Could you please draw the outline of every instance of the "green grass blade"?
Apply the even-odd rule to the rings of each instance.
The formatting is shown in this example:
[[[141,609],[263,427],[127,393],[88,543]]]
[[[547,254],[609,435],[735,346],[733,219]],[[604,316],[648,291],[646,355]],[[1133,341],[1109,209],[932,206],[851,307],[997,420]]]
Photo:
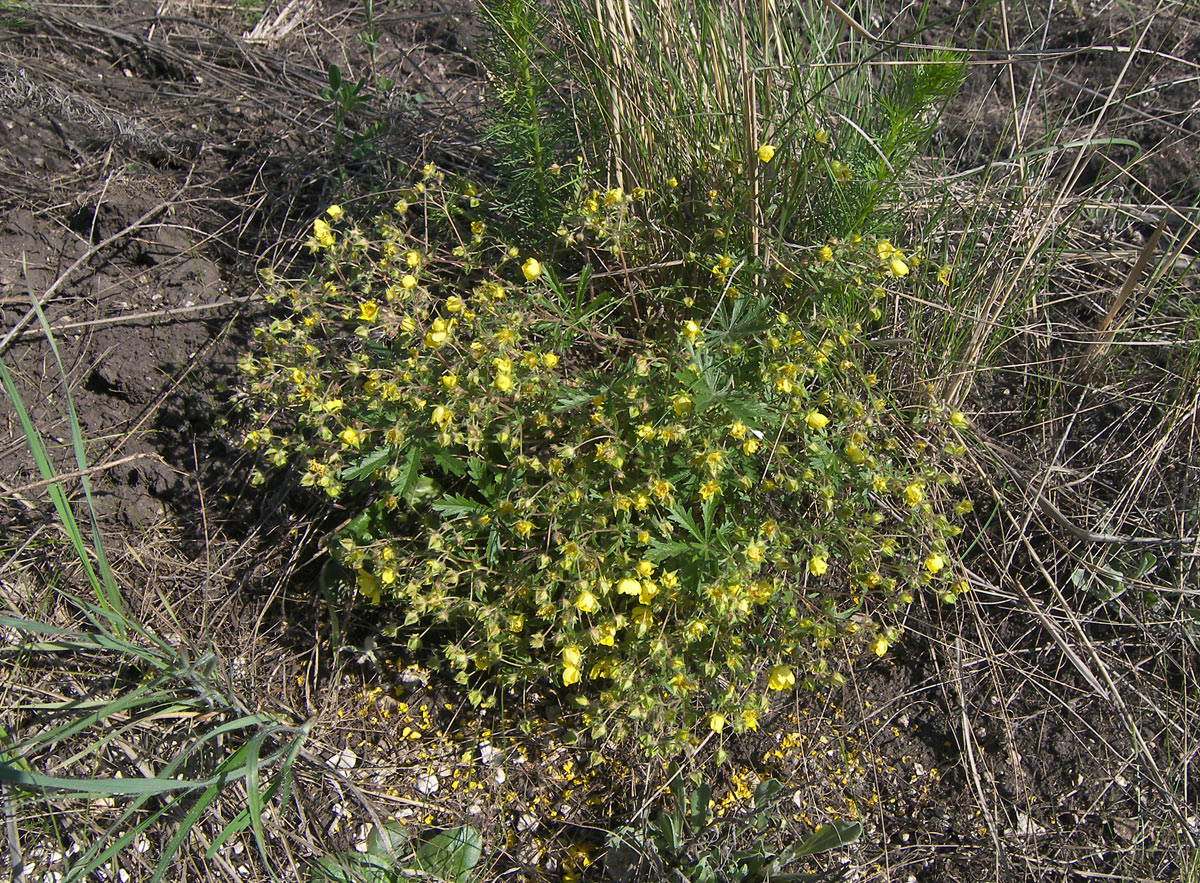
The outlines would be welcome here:
[[[96,557],[97,570],[103,585],[101,600],[111,611],[124,611],[122,596],[113,576],[102,541],[92,495],[83,436],[59,350],[48,321],[37,298],[30,288],[29,295],[54,358],[59,374],[67,407],[72,440],[72,445],[89,516],[91,537],[91,547]]]

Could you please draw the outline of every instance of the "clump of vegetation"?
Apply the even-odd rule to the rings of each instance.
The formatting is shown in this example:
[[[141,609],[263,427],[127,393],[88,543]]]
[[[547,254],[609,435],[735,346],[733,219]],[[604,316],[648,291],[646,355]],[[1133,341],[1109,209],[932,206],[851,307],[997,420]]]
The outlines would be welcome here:
[[[863,357],[860,325],[821,310],[831,290],[867,305],[911,274],[938,271],[884,240],[821,243],[793,267],[776,262],[769,270],[745,255],[695,252],[687,241],[632,273],[620,262],[645,251],[657,223],[681,209],[672,193],[581,190],[550,255],[523,254],[492,234],[484,196],[430,168],[394,205],[359,226],[335,206],[313,224],[310,247],[322,257],[318,272],[302,281],[268,280],[280,316],[256,331],[257,349],[242,360],[256,416],[245,442],[355,513],[331,548],[360,594],[374,603],[399,603],[410,650],[426,648],[454,670],[476,704],[490,705],[503,690],[553,684],[572,698],[590,735],[620,740],[632,735],[671,753],[703,731],[754,730],[772,692],[839,684],[839,659],[887,652],[916,593],[928,590],[951,602],[964,587],[946,544],[959,531],[947,516],[961,500],[953,465],[965,419],[932,403],[900,411]],[[720,243],[716,230],[701,230],[694,243]],[[752,161],[765,166],[775,155],[767,144]]]

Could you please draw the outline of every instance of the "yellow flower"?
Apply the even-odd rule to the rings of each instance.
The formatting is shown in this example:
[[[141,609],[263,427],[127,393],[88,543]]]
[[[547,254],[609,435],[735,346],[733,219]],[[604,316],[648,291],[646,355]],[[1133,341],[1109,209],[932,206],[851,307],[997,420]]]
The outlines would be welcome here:
[[[457,386],[458,380],[457,375],[450,373],[445,373],[439,379],[439,381],[444,388],[451,389]]]
[[[427,348],[436,349],[443,345],[449,339],[449,327],[445,321],[440,318],[436,318],[432,323],[430,331],[425,334],[424,343]]]
[[[768,677],[768,685],[769,689],[777,691],[782,691],[790,688],[794,686],[796,682],[795,674],[789,666],[783,665],[776,665],[769,670]]]
[[[451,411],[442,405],[438,405],[433,408],[430,422],[443,432],[451,421],[453,416]]]
[[[405,263],[410,268],[415,268],[419,266],[420,262],[420,256],[418,252],[414,250],[408,250],[405,255]]]
[[[753,563],[762,563],[765,559],[764,548],[757,543],[750,543],[745,550],[745,556],[747,560]]]
[[[944,568],[946,563],[944,557],[935,553],[930,555],[925,559],[924,564],[927,571],[931,574],[936,574]]]
[[[746,436],[748,429],[740,419],[734,421],[729,427],[729,432],[730,436],[739,441],[743,440]]]
[[[895,251],[895,247],[886,239],[877,242],[875,249],[876,253],[881,260],[886,261],[890,259]]]
[[[514,383],[511,374],[504,372],[498,373],[493,383],[494,387],[503,392],[508,392],[513,389]]]
[[[882,635],[878,635],[870,645],[870,649],[879,657],[883,657],[888,651],[890,644],[886,637]]]
[[[966,430],[969,426],[969,419],[960,411],[955,411],[950,416],[950,422],[953,427],[960,430]]]
[[[640,577],[645,578],[652,576],[656,566],[651,562],[647,560],[640,560],[635,569]]]
[[[395,583],[397,577],[394,569],[390,567],[385,567],[381,572],[379,577],[380,581],[383,585],[391,585]]]
[[[339,436],[344,446],[356,448],[360,447],[364,437],[363,433],[352,427],[342,431]]]
[[[376,319],[379,309],[377,303],[373,300],[364,301],[360,306],[360,312],[358,317],[361,321],[372,322]]]
[[[742,443],[742,450],[744,455],[750,456],[756,453],[760,447],[760,442],[756,439],[748,439]]]
[[[700,334],[700,326],[693,320],[687,320],[684,324],[683,334],[689,343],[694,343]]]
[[[624,193],[622,188],[618,187],[607,190],[604,199],[604,204],[609,207],[613,205],[618,204],[624,199]]]
[[[638,600],[641,605],[649,605],[657,595],[659,591],[657,584],[652,580],[646,579],[641,582],[641,588],[639,593]]]
[[[546,353],[541,356],[541,362],[544,367],[548,369],[553,369],[559,364],[559,356],[554,353]]]
[[[914,507],[921,503],[924,497],[923,488],[920,483],[913,483],[906,487],[904,492],[906,501],[910,507]]]
[[[331,247],[334,243],[334,238],[328,223],[322,219],[319,218],[313,221],[313,235],[318,244],[323,247]]]
[[[950,284],[951,274],[951,267],[945,266],[940,268],[937,274],[938,282],[944,286],[948,286]]]
[[[589,675],[590,679],[607,678],[612,678],[614,673],[615,667],[612,659],[603,659],[596,662],[591,669]]]
[[[585,589],[579,595],[574,602],[574,606],[581,612],[589,614],[597,612],[600,608],[600,605],[594,594],[590,591]]]
[[[742,711],[742,722],[745,730],[756,731],[758,724],[758,715],[755,710],[747,708]]]
[[[378,580],[370,573],[360,568],[356,574],[356,583],[358,591],[370,600],[372,604],[380,604],[380,586]]]
[[[831,247],[827,246],[822,246],[818,252],[818,262],[825,263],[832,262],[833,258],[833,251]]]
[[[340,205],[335,204],[328,207],[326,211],[327,215],[333,220],[338,220],[343,217],[344,211]]]
[[[522,538],[528,537],[534,527],[533,523],[525,519],[521,519],[514,523],[513,528],[515,533]]]
[[[806,422],[809,427],[814,430],[819,430],[827,426],[830,419],[818,410],[814,410],[807,415]]]
[[[571,665],[564,665],[562,673],[562,678],[564,686],[570,686],[579,682],[581,677],[581,673],[578,667]]]
[[[600,624],[596,627],[597,641],[599,645],[611,647],[615,645],[616,627],[614,623],[610,622],[605,622]]]
[[[672,397],[672,405],[674,412],[677,416],[682,416],[691,410],[692,406],[692,399],[686,394],[682,393]]]
[[[531,257],[525,261],[521,268],[523,276],[527,281],[531,282],[541,276],[542,272],[542,267],[539,261]]]
[[[566,666],[579,667],[582,662],[582,653],[579,647],[572,645],[563,648],[561,652],[562,663]]]
[[[335,398],[328,401],[324,404],[323,409],[326,413],[333,414],[339,413],[344,408],[344,401],[339,398]]]
[[[619,581],[615,590],[620,594],[636,596],[640,594],[641,588],[639,581],[631,578],[624,578]]]
[[[908,275],[909,271],[909,266],[902,257],[896,255],[891,258],[889,265],[889,269],[894,276],[901,277]]]
[[[673,189],[677,187],[679,183],[677,178],[673,176],[668,178],[667,183],[668,187]]]
[[[653,617],[652,612],[648,606],[639,605],[634,607],[631,613],[631,620],[637,631],[638,637],[643,636],[653,623]]]
[[[725,716],[719,713],[712,713],[709,718],[709,726],[711,731],[718,734],[722,732],[725,726],[726,722]]]
[[[417,278],[411,274],[405,274],[401,280],[401,285],[405,290],[410,290],[418,284]]]
[[[462,298],[456,295],[453,295],[446,299],[446,308],[448,312],[455,313],[460,312],[465,309],[466,305]]]
[[[757,154],[759,161],[765,164],[770,163],[776,153],[776,149],[773,145],[767,144],[763,144],[758,147]]]
[[[828,562],[826,557],[820,554],[815,554],[810,559],[808,566],[809,573],[816,577],[823,576],[828,570]]]
[[[702,501],[706,501],[711,497],[721,492],[720,486],[714,481],[709,481],[702,484],[699,489],[699,495]]]

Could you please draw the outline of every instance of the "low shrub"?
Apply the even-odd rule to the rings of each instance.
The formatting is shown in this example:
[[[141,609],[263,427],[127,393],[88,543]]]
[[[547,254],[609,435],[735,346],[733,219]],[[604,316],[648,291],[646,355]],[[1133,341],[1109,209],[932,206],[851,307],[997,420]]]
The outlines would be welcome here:
[[[354,513],[330,549],[362,597],[396,607],[410,650],[426,648],[451,668],[477,705],[529,684],[560,688],[581,710],[582,727],[596,737],[637,737],[667,755],[701,731],[754,730],[772,692],[839,684],[846,661],[865,653],[883,656],[899,634],[903,612],[921,590],[952,601],[963,587],[947,547],[957,482],[952,465],[965,419],[931,403],[900,411],[864,360],[860,326],[820,309],[831,297],[868,307],[911,274],[938,270],[882,241],[823,242],[769,268],[708,249],[723,240],[711,227],[667,256],[638,254],[660,219],[691,210],[672,195],[582,190],[549,255],[521,254],[490,233],[485,197],[429,168],[390,210],[356,224],[336,205],[314,223],[309,246],[321,257],[318,272],[298,283],[268,277],[267,296],[279,309],[242,362],[255,423],[245,443]]]

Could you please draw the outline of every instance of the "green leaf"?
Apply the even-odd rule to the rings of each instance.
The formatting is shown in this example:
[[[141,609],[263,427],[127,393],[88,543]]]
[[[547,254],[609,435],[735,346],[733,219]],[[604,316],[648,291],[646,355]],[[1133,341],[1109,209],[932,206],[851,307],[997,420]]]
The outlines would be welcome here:
[[[472,826],[464,826],[446,831],[418,845],[415,852],[414,861],[416,868],[449,883],[468,883],[472,878],[472,872],[482,855],[482,835]]]
[[[655,818],[654,825],[658,833],[656,839],[660,852],[673,853],[678,850],[682,839],[682,827],[678,816],[661,812]]]
[[[368,839],[368,854],[381,858],[388,857],[390,847],[391,854],[397,856],[407,852],[409,848],[410,835],[405,827],[399,822],[390,821],[384,823],[382,827],[373,827]]]
[[[452,456],[444,450],[439,448],[435,448],[429,452],[435,462],[447,472],[457,477],[462,477],[466,472],[466,468],[462,461]]]
[[[486,512],[487,507],[483,504],[458,495],[446,495],[442,499],[432,502],[432,508],[440,514],[446,517],[452,517],[482,513]]]
[[[395,452],[393,447],[385,445],[374,449],[355,464],[344,468],[341,473],[341,480],[346,481],[357,481],[365,478],[392,459]]]
[[[376,856],[353,853],[336,853],[321,858],[310,867],[309,876],[310,883],[374,883],[382,883],[392,876],[392,863],[388,860],[382,860]]]
[[[420,460],[414,447],[410,447],[407,451],[407,455],[392,486],[394,493],[411,504],[410,494],[417,482],[419,475]]]
[[[706,538],[693,518],[690,513],[677,503],[672,503],[669,512],[669,517],[679,526],[683,528],[699,543],[703,546],[706,542]]]
[[[658,563],[690,551],[697,547],[693,544],[677,541],[665,541],[653,538],[647,548],[646,555],[647,560]]]
[[[782,784],[778,781],[773,779],[767,779],[759,784],[756,788],[753,797],[753,803],[755,810],[760,811],[766,808],[779,792],[782,788]]]
[[[863,825],[858,822],[847,822],[843,820],[836,820],[830,824],[820,826],[800,843],[792,853],[794,857],[810,856],[842,847],[858,840],[863,832]]]

